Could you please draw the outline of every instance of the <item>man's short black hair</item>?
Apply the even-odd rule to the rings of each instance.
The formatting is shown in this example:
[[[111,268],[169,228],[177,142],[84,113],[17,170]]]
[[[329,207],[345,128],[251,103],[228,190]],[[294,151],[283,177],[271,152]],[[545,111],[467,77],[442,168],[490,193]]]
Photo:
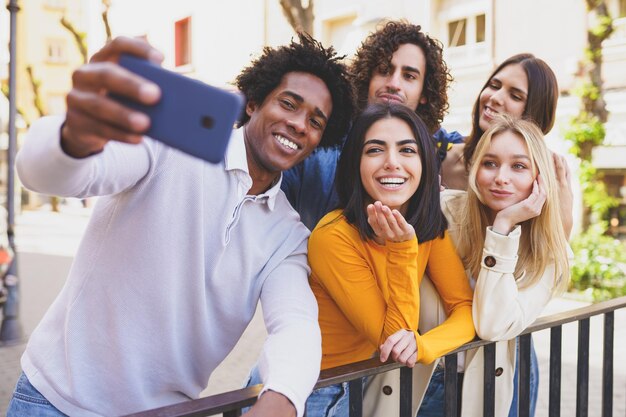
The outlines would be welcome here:
[[[320,142],[320,146],[325,147],[340,143],[347,131],[355,110],[353,90],[347,74],[347,68],[341,61],[345,56],[337,56],[333,47],[325,48],[308,34],[298,33],[299,42],[292,40],[289,45],[273,48],[265,47],[261,56],[255,60],[239,74],[234,83],[245,96],[247,100],[262,106],[265,99],[282,81],[285,74],[292,72],[302,72],[314,75],[321,79],[326,85],[331,95],[332,101],[332,111]],[[244,113],[240,121],[240,125],[246,124],[250,117]]]

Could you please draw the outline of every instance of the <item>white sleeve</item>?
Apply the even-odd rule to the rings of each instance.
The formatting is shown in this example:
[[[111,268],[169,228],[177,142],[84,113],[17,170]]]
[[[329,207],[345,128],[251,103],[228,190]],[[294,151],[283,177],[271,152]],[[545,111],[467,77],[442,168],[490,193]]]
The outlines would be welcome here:
[[[549,264],[538,282],[531,286],[519,290],[513,274],[518,260],[518,251],[521,229],[518,225],[509,235],[505,236],[492,231],[490,226],[487,230],[480,273],[476,283],[473,302],[473,318],[477,333],[480,338],[494,341],[511,339],[515,337],[536,320],[551,297],[554,284],[555,267],[553,263]]]
[[[68,197],[84,197],[116,194],[134,185],[148,173],[152,162],[154,153],[146,139],[139,145],[132,145],[112,141],[107,144],[103,152],[84,158],[73,158],[64,153],[60,145],[60,130],[64,120],[63,116],[49,116],[37,120],[30,128],[16,159],[16,169],[20,180],[26,188],[40,193]]]
[[[264,282],[261,297],[262,308],[268,335],[258,362],[258,367],[264,386],[263,391],[270,390],[283,394],[293,403],[299,417],[304,414],[304,404],[319,376],[321,360],[321,334],[318,322],[318,310],[317,303],[308,283],[309,268],[308,268],[305,248],[285,259]],[[303,246],[307,248],[305,239]]]

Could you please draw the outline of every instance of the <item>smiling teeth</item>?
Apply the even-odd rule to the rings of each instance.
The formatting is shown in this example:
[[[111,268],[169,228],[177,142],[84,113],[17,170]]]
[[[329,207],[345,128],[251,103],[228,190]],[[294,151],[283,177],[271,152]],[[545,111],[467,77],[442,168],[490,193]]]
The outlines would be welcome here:
[[[381,184],[391,186],[399,186],[403,184],[406,180],[402,178],[382,178],[378,180]]]
[[[485,107],[484,112],[486,114],[490,117],[492,117],[492,118],[498,115],[499,113],[495,111],[488,107]]]
[[[277,135],[275,135],[276,139],[283,145],[291,149],[296,150],[298,149],[298,145],[293,142],[281,136]]]

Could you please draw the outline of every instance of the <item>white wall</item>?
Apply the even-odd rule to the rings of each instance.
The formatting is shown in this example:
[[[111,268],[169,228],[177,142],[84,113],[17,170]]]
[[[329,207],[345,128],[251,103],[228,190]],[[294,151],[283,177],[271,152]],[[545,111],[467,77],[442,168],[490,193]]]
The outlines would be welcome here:
[[[144,0],[129,0],[116,2],[109,13],[114,34],[134,36],[147,35],[149,41],[166,55],[164,66],[174,68],[174,22],[191,15],[192,25],[192,65],[188,70],[189,75],[215,85],[224,85],[233,80],[238,73],[255,55],[260,53],[265,44],[273,45],[286,43],[294,34],[281,13],[276,0],[233,0],[221,2],[201,2],[189,0],[176,0],[176,8],[169,3]]]

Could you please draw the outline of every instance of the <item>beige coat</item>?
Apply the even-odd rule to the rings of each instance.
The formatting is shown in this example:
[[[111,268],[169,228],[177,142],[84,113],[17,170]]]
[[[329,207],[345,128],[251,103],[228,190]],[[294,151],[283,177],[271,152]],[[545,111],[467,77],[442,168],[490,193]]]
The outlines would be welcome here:
[[[477,280],[473,303],[473,316],[478,335],[486,340],[499,340],[496,346],[496,389],[495,415],[507,417],[513,394],[513,381],[515,366],[515,337],[536,319],[551,297],[554,278],[554,266],[547,268],[539,282],[531,287],[519,290],[513,277],[521,232],[518,227],[506,237],[488,230],[483,250],[485,257],[492,256],[496,264],[490,267],[484,264]],[[367,386],[364,401],[364,415],[370,417],[391,417],[399,415],[399,369],[373,378]],[[462,417],[483,417],[483,348],[466,351],[462,411]],[[420,288],[421,306],[420,310],[419,331],[425,332],[442,322],[446,317],[436,290],[428,278],[424,277]],[[442,195],[442,209],[448,220],[451,238],[456,242],[459,222],[459,214],[466,195],[464,191],[446,191]],[[431,364],[417,364],[413,370],[413,416],[417,413],[437,361]],[[387,384],[392,392],[387,396],[382,389]]]

